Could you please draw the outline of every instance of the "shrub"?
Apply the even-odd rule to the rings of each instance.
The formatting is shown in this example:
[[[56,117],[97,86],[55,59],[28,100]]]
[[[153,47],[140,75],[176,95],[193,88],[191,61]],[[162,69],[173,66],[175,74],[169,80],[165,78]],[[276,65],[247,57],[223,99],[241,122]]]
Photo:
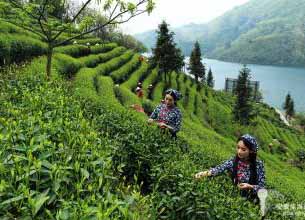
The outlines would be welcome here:
[[[39,40],[41,40],[41,38],[40,36],[29,31],[23,29],[17,26],[10,23],[6,22],[2,20],[1,22],[0,20],[0,31],[1,35],[4,34],[9,34],[23,36]],[[8,7],[10,6],[5,6]]]
[[[54,52],[66,54],[76,58],[79,57],[88,56],[86,55],[93,54],[104,53],[109,51],[113,49],[118,46],[114,43],[109,43],[111,44],[97,45],[91,46],[89,50],[88,47],[83,45],[70,45],[58,47],[54,49]]]
[[[145,78],[148,73],[148,64],[145,62],[141,62],[141,64],[139,68],[134,72],[133,73],[130,77],[123,85],[124,86],[132,91],[134,91],[137,86],[138,81],[139,82],[143,82],[142,80]]]
[[[140,65],[139,56],[140,55],[137,54],[133,55],[132,59],[124,65],[115,71],[110,74],[110,75],[114,81],[114,82],[119,84],[125,82],[129,77],[139,66]]]
[[[62,81],[44,81],[38,73],[32,72],[30,76],[10,78],[14,81],[5,81],[11,85],[0,92],[7,94],[14,94],[15,100],[6,99],[0,106],[1,158],[0,168],[1,186],[1,195],[0,214],[2,219],[77,219],[81,218],[88,219],[94,216],[100,216],[104,219],[143,219],[136,206],[145,206],[144,202],[138,202],[139,196],[136,190],[130,193],[118,184],[118,180],[112,172],[113,163],[109,152],[116,144],[114,140],[110,141],[107,137],[100,134],[93,119],[89,119],[83,116],[96,107],[87,99],[79,99],[70,93],[68,84]],[[88,74],[78,74],[84,77]],[[82,88],[87,88],[88,85],[83,85]]]
[[[95,67],[100,63],[106,62],[113,58],[114,58],[121,55],[122,53],[126,51],[127,50],[123,47],[116,47],[116,48],[108,52],[101,54],[96,55],[94,54],[84,57],[79,58],[78,60],[86,66],[91,68]]]
[[[190,91],[188,87],[187,86],[185,94],[183,98],[183,107],[186,108],[188,104],[189,100]]]
[[[145,100],[144,102],[143,100],[142,106],[144,110],[147,115],[151,115],[152,111],[153,113],[154,108],[154,104],[149,100]]]
[[[58,73],[64,76],[69,79],[70,79],[76,74],[79,69],[83,67],[83,64],[77,60],[67,55],[58,53],[54,55],[54,62],[55,66],[58,71]]]
[[[87,100],[96,103],[100,103],[101,101],[100,97],[97,94],[96,88],[94,86],[94,78],[96,77],[96,73],[93,69],[87,68],[82,68],[76,75],[74,82],[75,93],[76,95],[77,96],[81,98],[86,97]]]
[[[136,104],[140,105],[141,103],[141,102],[138,97],[125,87],[116,85],[114,88],[115,95],[119,102],[123,105],[127,107],[130,107],[131,105]]]
[[[110,105],[108,106],[112,106],[112,108],[116,107],[117,108],[122,107],[118,105],[120,104],[116,98],[116,96],[114,90],[114,85],[112,79],[109,77],[101,76],[97,76],[98,91],[98,95],[100,96],[103,103],[106,103]]]
[[[0,65],[7,64],[16,63],[27,60],[35,56],[46,54],[47,49],[47,45],[44,43],[36,39],[31,38],[26,36],[19,35],[15,35],[1,34],[0,37]]]
[[[142,88],[148,88],[148,87],[151,83],[153,86],[153,87],[160,81],[160,77],[158,75],[158,70],[156,67],[154,70],[153,68],[151,72],[148,72],[147,77],[144,81],[142,86],[144,87]]]
[[[113,59],[105,63],[98,65],[96,68],[97,73],[101,75],[110,75],[112,71],[118,68],[122,65],[127,62],[132,58],[133,52],[129,50],[125,52],[125,53],[118,57],[116,57]]]
[[[101,44],[105,43],[99,38],[87,38],[85,39],[76,39],[77,43],[77,44],[86,45],[88,44],[86,43],[90,43],[90,45]]]

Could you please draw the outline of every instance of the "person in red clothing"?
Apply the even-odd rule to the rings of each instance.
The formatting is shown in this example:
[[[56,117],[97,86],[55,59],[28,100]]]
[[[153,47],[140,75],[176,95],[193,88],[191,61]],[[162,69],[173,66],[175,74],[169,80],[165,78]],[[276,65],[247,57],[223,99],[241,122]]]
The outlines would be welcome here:
[[[144,61],[144,57],[141,55],[140,57],[139,55],[139,60],[140,62]]]
[[[136,93],[138,97],[142,99],[144,95],[142,88],[142,83],[140,82],[139,81],[135,90]]]
[[[136,93],[138,97],[142,99],[144,95],[142,88],[138,87],[136,89]]]

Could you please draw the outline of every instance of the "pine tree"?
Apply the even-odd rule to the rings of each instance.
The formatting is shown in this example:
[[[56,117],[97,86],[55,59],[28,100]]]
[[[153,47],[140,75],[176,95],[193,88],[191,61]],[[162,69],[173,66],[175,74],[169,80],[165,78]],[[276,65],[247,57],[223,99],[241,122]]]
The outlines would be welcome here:
[[[173,71],[180,72],[184,64],[184,57],[180,49],[176,47],[176,43],[174,41],[174,33],[169,31],[168,27],[169,25],[164,21],[159,25],[159,29],[157,31],[157,38],[156,47],[152,49],[153,53],[152,61],[152,65],[158,65],[159,67],[159,73],[165,76],[165,80],[166,80],[167,73],[168,74]]]
[[[212,88],[214,87],[214,80],[211,68],[210,68],[208,72],[207,81],[207,85]]]
[[[235,120],[240,122],[240,123],[245,125],[250,123],[250,122],[254,115],[252,111],[252,103],[253,99],[251,93],[251,88],[249,83],[251,77],[250,72],[251,70],[245,66],[240,70],[240,73],[237,81],[237,85],[234,91],[237,97],[233,112]]]
[[[287,116],[288,114],[290,118],[294,116],[295,114],[294,106],[294,102],[295,101],[291,100],[289,106],[287,110]]]
[[[198,79],[201,78],[201,80],[204,84],[205,80],[205,68],[201,60],[201,51],[200,46],[198,41],[196,41],[194,45],[194,47],[191,53],[190,60],[190,65],[188,69],[190,70],[190,74],[192,74],[195,78],[195,79],[198,84]]]
[[[294,116],[295,114],[294,106],[294,102],[289,92],[286,96],[285,101],[283,107],[286,113],[286,118],[289,118]]]
[[[285,101],[283,105],[283,108],[286,112],[289,107],[291,100],[291,96],[289,92],[286,96]]]

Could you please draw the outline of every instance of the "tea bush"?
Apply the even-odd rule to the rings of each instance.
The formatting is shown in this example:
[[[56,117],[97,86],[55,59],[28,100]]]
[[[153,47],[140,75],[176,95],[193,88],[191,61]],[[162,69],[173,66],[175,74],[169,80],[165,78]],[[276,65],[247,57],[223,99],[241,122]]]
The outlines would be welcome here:
[[[90,54],[95,54],[104,53],[109,51],[117,47],[117,44],[113,43],[108,43],[110,44],[98,45],[90,46],[90,49],[88,49],[88,47],[84,45],[71,45],[58,47],[54,49],[54,52],[66,54],[76,58],[86,56]]]
[[[148,64],[145,62],[141,62],[141,64],[139,68],[134,72],[132,74],[129,79],[122,84],[124,86],[132,91],[134,91],[137,86],[137,84],[139,81],[142,82],[142,80],[140,80],[145,78],[148,73],[149,75],[148,68]],[[146,89],[148,88],[144,88],[142,89]]]
[[[140,64],[139,57],[141,57],[137,54],[134,54],[131,60],[123,66],[110,74],[110,75],[115,83],[120,84],[126,81],[133,72],[138,68]]]
[[[99,54],[90,54],[92,55],[82,57],[78,59],[81,62],[86,66],[92,68],[97,66],[98,64],[109,61],[110,59],[115,58],[119,56],[124,52],[126,51],[126,48],[122,47],[117,47],[112,50],[108,52]]]
[[[0,66],[5,64],[7,65],[13,63],[18,63],[22,61],[28,60],[33,57],[35,56],[39,56],[45,54],[46,54],[47,49],[47,45],[39,40],[25,36],[19,35],[5,34],[1,34],[0,37]]]

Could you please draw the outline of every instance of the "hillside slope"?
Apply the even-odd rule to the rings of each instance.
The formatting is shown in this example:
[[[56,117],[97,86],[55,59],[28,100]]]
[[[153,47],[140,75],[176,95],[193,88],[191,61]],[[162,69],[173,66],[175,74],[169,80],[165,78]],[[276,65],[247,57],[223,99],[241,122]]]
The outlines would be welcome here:
[[[198,182],[193,179],[193,173],[216,165],[234,154],[237,133],[250,132],[257,137],[261,146],[259,157],[265,161],[267,187],[270,191],[270,204],[293,202],[302,202],[305,195],[305,179],[304,172],[288,163],[287,159],[296,159],[296,152],[305,147],[305,135],[283,125],[275,110],[263,104],[257,104],[257,119],[251,127],[242,127],[232,121],[233,96],[204,87],[198,88],[192,79],[181,73],[171,73],[170,82],[165,82],[158,76],[156,68],[149,67],[145,60],[141,62],[137,53],[112,43],[92,46],[89,54],[83,51],[84,45],[66,45],[56,50],[51,81],[46,81],[44,75],[46,56],[38,57],[21,66],[10,66],[1,70],[0,91],[0,143],[1,147],[0,182],[0,214],[3,219],[21,218],[50,219],[235,219],[259,219],[259,208],[241,198],[237,189],[232,186],[230,177],[224,176]],[[148,108],[155,107],[163,96],[164,87],[176,88],[185,95],[178,105],[183,114],[183,125],[177,141],[173,141],[155,127],[146,125],[147,116],[129,108],[131,104],[145,104]],[[137,98],[133,91],[138,81],[143,81],[144,90],[151,83],[154,87],[152,100]],[[268,215],[269,219],[286,219],[279,210],[270,209]],[[278,140],[272,153],[266,146],[274,139]]]

